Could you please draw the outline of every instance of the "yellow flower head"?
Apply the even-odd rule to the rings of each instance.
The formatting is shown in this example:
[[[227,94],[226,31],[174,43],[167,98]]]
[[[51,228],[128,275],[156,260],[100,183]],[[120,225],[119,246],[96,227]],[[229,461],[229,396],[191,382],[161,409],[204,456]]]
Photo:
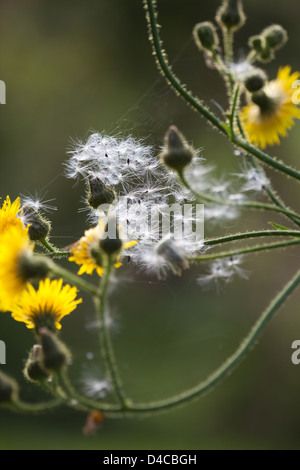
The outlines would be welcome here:
[[[76,308],[78,304],[82,302],[82,299],[76,299],[77,291],[77,287],[72,287],[68,284],[63,286],[63,279],[51,280],[48,278],[40,281],[38,290],[35,290],[31,284],[27,283],[27,289],[23,291],[18,302],[12,310],[12,317],[17,321],[24,322],[29,329],[34,328],[37,332],[40,328],[45,327],[52,331],[61,328],[60,322],[63,317],[69,314]]]
[[[17,198],[12,204],[9,196],[7,196],[0,210],[0,234],[4,232],[7,228],[13,225],[14,226],[23,226],[22,220],[18,217],[18,215],[20,211],[20,198]]]
[[[276,79],[268,82],[262,90],[252,95],[252,103],[243,108],[241,114],[241,119],[250,142],[264,149],[268,145],[272,145],[279,144],[280,138],[285,136],[294,123],[294,119],[300,118],[300,109],[292,102],[292,96],[295,91],[292,85],[300,76],[300,72],[295,72],[291,74],[291,68],[288,66],[280,68]]]
[[[103,237],[104,225],[100,218],[98,225],[84,232],[84,236],[77,242],[75,244],[71,250],[72,255],[69,260],[81,266],[78,272],[79,276],[84,273],[92,274],[95,269],[99,276],[102,276],[104,270],[103,265],[103,256],[105,256],[100,247],[100,242]],[[123,250],[132,246],[137,242],[132,241],[127,243],[122,243],[121,249]],[[118,269],[121,265],[119,260],[119,256],[117,256],[114,266]]]
[[[10,310],[12,306],[17,300],[24,289],[29,279],[25,269],[27,260],[32,256],[33,250],[33,246],[30,242],[28,236],[28,230],[19,224],[13,225],[13,224],[5,229],[3,233],[0,233],[0,310],[5,311]]]

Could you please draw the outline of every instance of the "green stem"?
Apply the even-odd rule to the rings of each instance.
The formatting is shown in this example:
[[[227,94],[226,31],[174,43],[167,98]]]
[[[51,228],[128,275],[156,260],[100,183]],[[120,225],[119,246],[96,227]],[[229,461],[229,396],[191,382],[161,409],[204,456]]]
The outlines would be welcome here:
[[[181,182],[195,197],[200,203],[205,202],[224,205],[238,207],[242,207],[251,209],[266,210],[279,213],[291,217],[300,218],[300,215],[285,208],[269,204],[262,203],[254,201],[241,201],[237,204],[236,202],[229,200],[220,199],[203,193],[197,192],[193,190],[182,172],[178,172],[178,175]]]
[[[95,409],[106,412],[116,412],[121,411],[121,408],[117,405],[104,402],[100,401],[96,401],[88,398],[77,392],[74,388],[69,379],[65,370],[59,370],[58,375],[59,383],[69,398],[70,404],[72,406],[72,399],[76,405],[76,402],[83,407],[91,410]]]
[[[212,125],[216,127],[224,134],[230,137],[227,126],[223,123],[196,98],[188,91],[173,72],[168,62],[166,54],[163,49],[158,29],[154,0],[144,0],[144,3],[147,13],[146,17],[148,22],[150,39],[152,40],[153,50],[160,70],[167,81],[180,96],[198,112],[204,116]],[[238,147],[243,149],[263,162],[287,175],[296,179],[300,180],[300,172],[297,170],[272,157],[243,139],[234,135],[230,141]]]
[[[285,216],[291,220],[298,226],[300,226],[300,217],[296,217],[292,215],[292,212],[283,202],[272,187],[271,183],[270,183],[264,187],[267,194],[273,203],[277,206],[281,208],[290,212],[291,212],[291,214],[285,214]],[[259,170],[260,170],[260,166],[256,161],[252,154],[247,154],[248,157],[251,164],[254,169]],[[237,121],[238,127],[241,135],[245,140],[245,133],[241,122],[238,116],[237,117]]]
[[[88,282],[64,268],[60,266],[51,261],[51,265],[50,272],[53,274],[58,277],[60,277],[81,289],[93,295],[97,295],[98,291],[98,288],[92,285]]]
[[[264,163],[285,174],[298,180],[300,180],[300,172],[297,170],[272,157],[258,148],[254,146],[247,141],[240,137],[235,134],[232,139],[232,143],[254,156]]]
[[[114,264],[114,261],[111,256],[107,256],[101,281],[100,289],[97,297],[96,298],[97,309],[99,317],[100,327],[99,334],[100,332],[100,343],[102,350],[102,356],[104,361],[116,396],[123,409],[126,409],[129,405],[129,401],[125,394],[117,366],[114,354],[108,321],[107,322],[106,310],[108,291],[111,276]]]
[[[56,399],[48,402],[36,403],[33,404],[21,401],[22,400],[14,400],[10,405],[12,408],[18,411],[25,412],[33,413],[45,411],[55,408],[63,404],[64,400],[60,399]]]
[[[200,100],[192,95],[180,81],[172,70],[168,62],[165,52],[163,51],[160,37],[157,24],[155,7],[154,6],[154,1],[150,0],[144,0],[145,7],[147,11],[147,18],[149,29],[149,36],[151,40],[154,54],[156,58],[157,64],[161,72],[168,82],[174,89],[178,93],[179,93],[192,108],[199,112],[214,126],[219,129],[222,133],[227,134],[226,127],[206,106],[204,106]]]
[[[221,244],[238,240],[261,237],[270,236],[287,236],[300,237],[300,231],[292,230],[264,230],[262,231],[254,231],[250,232],[238,233],[221,237],[214,238],[205,240],[205,245],[212,245]]]
[[[156,402],[141,404],[132,404],[129,410],[138,413],[152,413],[162,411],[189,403],[193,400],[197,399],[209,391],[220,382],[231,372],[237,367],[254,346],[265,329],[278,310],[286,300],[290,294],[294,291],[300,282],[300,269],[291,280],[272,301],[252,328],[241,344],[233,354],[213,373],[205,380],[196,386],[172,398]]]
[[[45,238],[43,239],[38,240],[42,246],[44,246],[48,252],[49,255],[53,257],[60,257],[69,256],[71,252],[67,251],[61,251],[54,246]]]
[[[300,239],[292,240],[282,242],[276,242],[268,244],[258,245],[251,247],[246,247],[218,253],[205,255],[206,254],[192,257],[190,257],[190,261],[209,261],[221,258],[228,257],[232,257],[237,255],[246,254],[274,249],[280,248],[284,248],[295,245],[300,244]]]

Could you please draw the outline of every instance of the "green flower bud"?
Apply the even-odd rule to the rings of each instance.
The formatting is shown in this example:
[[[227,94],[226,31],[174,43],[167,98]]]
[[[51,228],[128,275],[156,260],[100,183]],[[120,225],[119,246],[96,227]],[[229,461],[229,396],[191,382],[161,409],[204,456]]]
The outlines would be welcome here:
[[[265,84],[267,79],[266,75],[264,71],[260,69],[256,69],[251,71],[244,76],[244,84],[246,89],[251,93],[257,92],[258,91],[263,88]]]
[[[254,50],[256,54],[255,55],[257,59],[258,60],[262,62],[268,62],[274,58],[274,56],[273,49],[271,49],[263,35],[257,35],[249,38],[249,43],[250,47]]]
[[[251,98],[254,104],[255,103],[259,107],[262,114],[267,114],[273,111],[276,106],[276,102],[272,98],[268,97],[264,91],[263,90],[259,90],[251,95]]]
[[[115,219],[111,218],[106,225],[104,232],[107,238],[101,238],[100,243],[100,248],[107,256],[116,255],[121,251],[123,243],[120,237],[119,231]]]
[[[115,199],[115,194],[113,190],[104,184],[98,176],[91,174],[88,177],[88,192],[87,199],[88,203],[92,208],[97,209],[100,205],[107,204],[111,204]]]
[[[239,29],[245,22],[246,18],[244,13],[242,4],[241,0],[224,0],[221,6],[218,10],[216,16],[216,20],[220,26],[225,28],[231,30],[231,31]]]
[[[51,223],[37,211],[33,208],[25,204],[22,208],[22,214],[25,220],[28,225],[28,233],[30,240],[34,241],[39,240],[46,238],[49,234],[51,229]]]
[[[2,372],[0,372],[0,405],[3,404],[7,404],[12,401],[18,397],[18,385],[16,381]]]
[[[69,351],[63,342],[52,332],[46,328],[40,328],[38,332],[41,344],[42,350],[42,366],[48,370],[58,370],[63,367],[67,365],[71,359],[71,355]]]
[[[265,39],[267,44],[271,49],[275,50],[283,46],[286,42],[288,38],[286,30],[281,26],[276,24],[268,27],[263,30],[262,34]]]
[[[206,22],[199,23],[195,25],[193,31],[193,35],[195,42],[199,49],[204,49],[213,53],[218,45],[219,41],[214,25],[210,22],[206,21]]]
[[[41,345],[37,344],[32,347],[30,352],[23,371],[24,375],[29,381],[34,382],[38,382],[48,377],[49,377],[49,373],[45,370],[42,364],[43,354]]]
[[[186,144],[184,138],[177,128],[176,126],[170,126],[165,136],[165,150],[161,153],[160,157],[164,164],[171,169],[180,172],[188,165],[190,164],[193,158],[194,154],[194,150]]]
[[[265,42],[263,37],[259,35],[254,35],[256,36],[251,36],[248,41],[250,47],[257,52],[261,52],[262,50],[265,46]]]

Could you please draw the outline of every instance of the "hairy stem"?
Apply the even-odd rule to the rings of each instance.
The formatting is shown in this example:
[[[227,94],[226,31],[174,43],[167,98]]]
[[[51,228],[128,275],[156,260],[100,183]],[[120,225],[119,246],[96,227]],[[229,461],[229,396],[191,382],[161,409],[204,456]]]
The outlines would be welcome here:
[[[197,399],[209,391],[220,382],[231,372],[237,367],[253,347],[273,317],[286,300],[291,293],[296,289],[300,282],[300,269],[294,277],[290,280],[273,300],[262,314],[238,348],[220,367],[205,380],[196,386],[172,398],[156,402],[141,404],[132,404],[130,410],[139,413],[145,412],[152,413],[169,409],[188,403],[195,399]]]
[[[205,106],[203,105],[201,101],[192,95],[181,82],[173,72],[170,66],[166,55],[163,49],[162,42],[159,33],[155,8],[155,0],[144,0],[144,4],[147,12],[146,18],[148,22],[150,37],[153,47],[154,54],[159,68],[166,80],[175,91],[195,110],[208,120],[208,122],[217,128],[230,139],[233,144],[249,153],[261,161],[289,176],[294,178],[300,181],[300,172],[297,170],[272,157],[254,146],[239,136],[231,136],[227,126]]]
[[[110,328],[107,319],[107,302],[108,290],[113,268],[114,262],[111,256],[107,256],[98,296],[96,298],[96,303],[100,325],[99,329],[100,337],[100,343],[102,351],[102,356],[106,366],[108,374],[116,396],[119,402],[124,409],[128,408],[129,401],[125,394],[115,358],[110,332]]]
[[[196,256],[190,257],[190,261],[209,261],[226,257],[233,257],[238,255],[270,250],[284,248],[295,245],[300,244],[300,239],[291,240],[282,242],[276,242],[268,244],[257,245],[250,247],[246,247],[238,249],[234,249],[229,251],[211,254],[205,255],[207,254]]]

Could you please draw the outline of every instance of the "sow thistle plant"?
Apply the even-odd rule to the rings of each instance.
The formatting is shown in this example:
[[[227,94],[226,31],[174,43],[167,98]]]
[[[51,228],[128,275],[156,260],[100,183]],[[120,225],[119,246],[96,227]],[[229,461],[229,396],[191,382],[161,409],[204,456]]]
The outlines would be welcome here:
[[[33,344],[23,370],[26,380],[40,386],[52,396],[50,401],[35,403],[23,402],[16,380],[0,371],[0,404],[29,414],[64,405],[87,411],[85,433],[91,433],[108,417],[128,417],[143,416],[169,410],[198,398],[215,386],[239,364],[256,342],[274,315],[300,282],[299,270],[270,303],[236,350],[205,380],[173,396],[153,402],[137,403],[127,395],[115,356],[111,333],[112,324],[109,311],[110,287],[129,261],[138,274],[142,271],[163,281],[169,276],[180,276],[192,266],[208,263],[207,271],[200,270],[196,283],[203,287],[226,284],[236,276],[247,278],[247,271],[241,266],[246,255],[262,251],[286,248],[300,243],[300,214],[282,200],[266,172],[268,168],[277,170],[287,177],[300,181],[300,171],[270,155],[265,149],[279,143],[300,116],[300,111],[293,101],[294,85],[300,74],[287,65],[280,67],[276,78],[268,78],[267,65],[287,40],[287,32],[279,25],[271,25],[249,40],[249,51],[243,62],[235,63],[233,46],[236,31],[244,25],[246,18],[241,0],[223,0],[216,14],[215,23],[205,21],[195,25],[192,32],[196,48],[200,50],[209,66],[223,77],[229,109],[219,117],[189,90],[174,73],[162,45],[154,0],[144,0],[149,36],[158,68],[170,87],[195,111],[204,117],[217,133],[228,139],[241,163],[241,170],[232,176],[235,183],[216,180],[213,171],[175,125],[166,130],[162,148],[156,149],[131,136],[111,136],[104,132],[91,134],[87,140],[75,143],[65,164],[65,177],[84,182],[86,192],[83,197],[87,214],[87,225],[78,241],[65,248],[54,247],[51,238],[51,223],[45,215],[48,205],[36,199],[18,197],[14,202],[7,195],[0,210],[0,310],[11,314],[16,321],[23,322],[33,335]],[[64,317],[81,308],[83,292],[94,300],[100,348],[107,376],[102,380],[89,376],[84,384],[84,393],[80,392],[70,380],[69,371],[72,361],[72,351],[62,342],[59,332],[64,326]],[[198,237],[194,228],[200,221],[203,225],[203,211],[190,211],[187,215],[178,210],[170,217],[170,207],[187,205],[205,207],[204,216],[207,227],[237,219],[244,211],[255,210],[285,216],[287,227],[273,222],[272,229],[234,233],[216,238]],[[273,237],[275,241],[240,247],[235,242]],[[188,227],[180,238],[175,231],[188,221]],[[213,250],[234,241],[232,249]],[[166,222],[169,230],[162,230],[161,222]]]

